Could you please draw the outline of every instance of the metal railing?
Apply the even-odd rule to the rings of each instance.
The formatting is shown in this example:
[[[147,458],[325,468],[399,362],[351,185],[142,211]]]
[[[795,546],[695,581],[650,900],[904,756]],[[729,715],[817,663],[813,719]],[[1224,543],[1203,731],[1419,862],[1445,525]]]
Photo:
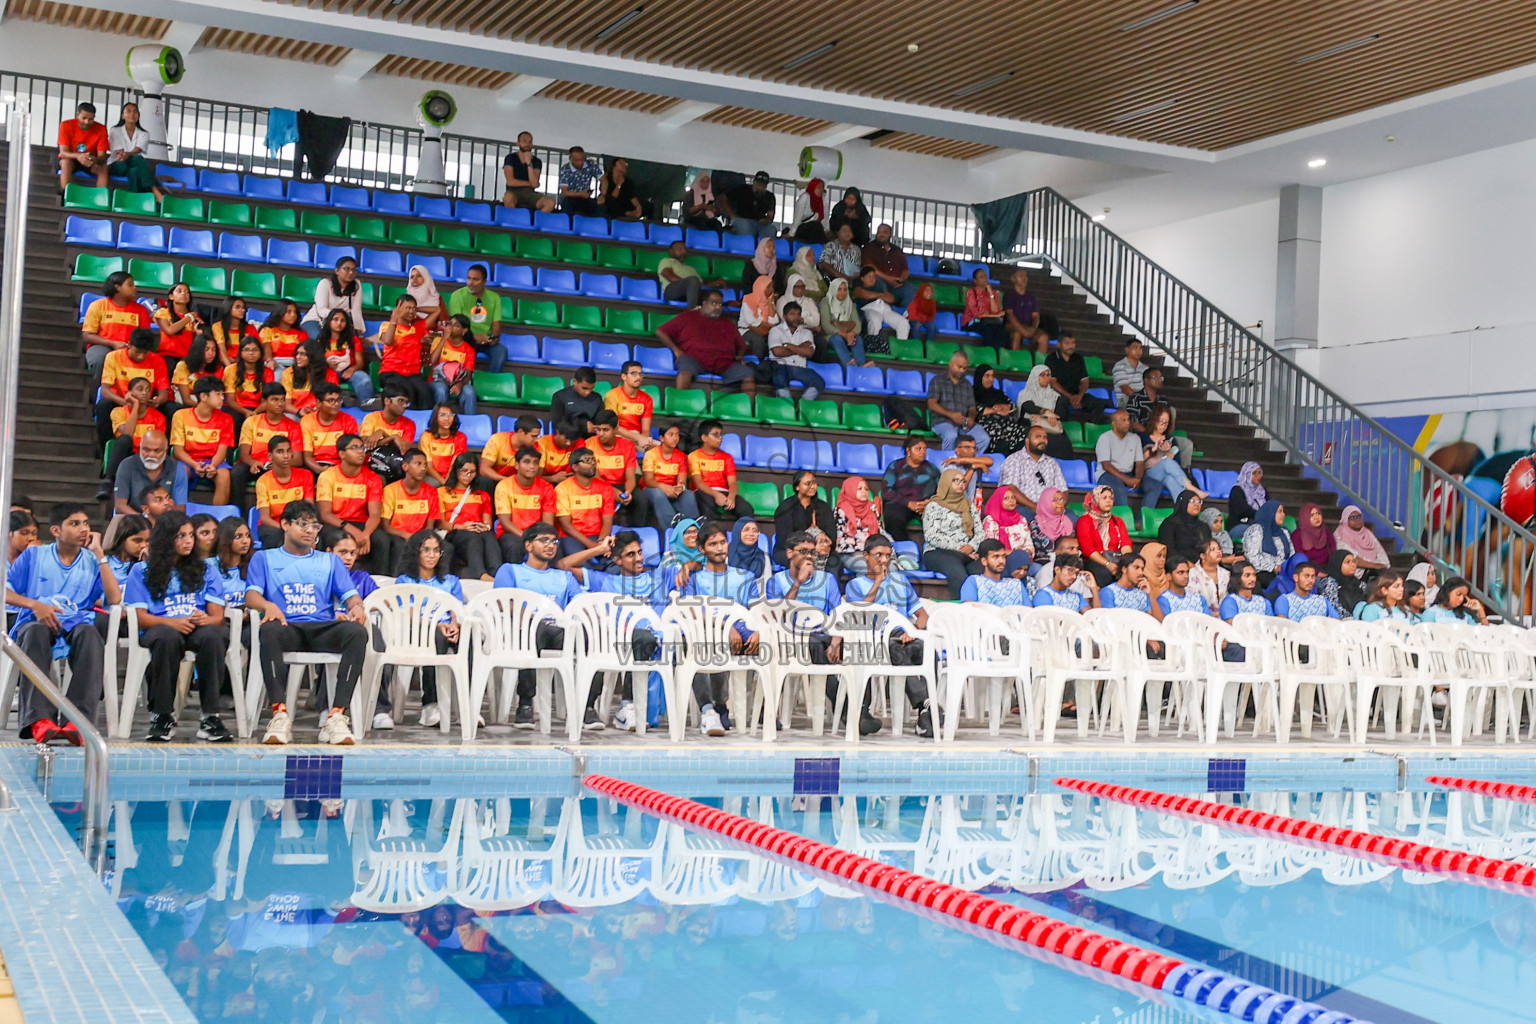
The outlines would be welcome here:
[[[1536,561],[1536,536],[1216,307],[1052,189],[1030,191],[1025,235],[1016,255],[1046,258],[1128,327],[1158,347],[1310,473],[1358,506],[1379,530],[1390,530],[1405,549],[1419,552],[1470,581],[1479,598],[1510,621],[1527,622],[1532,614],[1533,565]]]

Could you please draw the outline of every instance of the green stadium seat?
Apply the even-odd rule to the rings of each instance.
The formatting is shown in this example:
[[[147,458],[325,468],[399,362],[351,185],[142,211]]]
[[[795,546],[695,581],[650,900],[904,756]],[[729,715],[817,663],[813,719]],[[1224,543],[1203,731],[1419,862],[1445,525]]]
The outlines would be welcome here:
[[[754,413],[752,396],[744,394],[716,394],[711,403],[710,411],[712,417],[733,422],[755,422],[756,418]]]
[[[788,426],[797,425],[800,421],[793,400],[778,397],[774,395],[759,396],[756,401],[756,412],[759,422],[769,425],[779,425]]]
[[[387,236],[389,242],[395,245],[403,247],[427,247],[429,243],[429,230],[427,225],[420,222],[398,221],[392,221],[388,223]]]
[[[555,248],[553,240],[547,237],[532,235],[517,235],[515,240],[514,253],[518,258],[528,260],[555,261]]]
[[[1084,363],[1091,380],[1109,380],[1113,378],[1105,370],[1102,359],[1097,356],[1083,356]]]
[[[110,194],[108,189],[71,182],[65,186],[64,206],[68,208],[89,210],[106,212],[110,209]]]
[[[1294,532],[1296,528],[1296,521],[1295,517],[1287,515],[1289,516],[1284,517],[1283,525],[1287,532]]]
[[[959,343],[941,342],[928,342],[926,347],[927,359],[930,363],[947,364],[949,360],[956,352],[960,351]]]
[[[710,258],[701,254],[687,254],[683,262],[698,271],[703,278],[708,279],[716,277]],[[666,253],[662,253],[663,258]]]
[[[253,222],[252,210],[249,204],[214,201],[210,201],[209,206],[208,223],[228,227],[250,227]]]
[[[634,265],[637,270],[653,275],[657,275],[660,262],[668,256],[665,250],[646,249],[637,251],[632,250],[634,257]]]
[[[518,374],[495,374],[476,372],[474,380],[474,385],[477,395],[481,401],[497,404],[518,404]]]
[[[661,411],[667,416],[690,418],[702,418],[708,413],[708,397],[704,392],[694,389],[680,389],[668,386],[664,390]]]
[[[191,288],[193,292],[208,295],[225,295],[229,293],[229,275],[224,267],[202,267],[183,264],[180,273],[180,280]]]
[[[1132,535],[1140,537],[1156,537],[1163,522],[1172,515],[1175,510],[1171,507],[1161,509],[1143,508],[1141,512],[1141,520],[1139,528],[1128,524],[1128,530]],[[1117,514],[1119,509],[1117,505]]]
[[[559,322],[562,326],[572,330],[588,333],[603,331],[603,311],[602,307],[573,304],[567,304],[562,309]]]
[[[892,337],[889,343],[891,351],[889,358],[906,361],[921,362],[926,358],[923,340],[915,338],[901,339]]]
[[[635,250],[626,247],[605,245],[601,245],[596,248],[597,260],[597,265],[606,268],[618,270],[633,270],[636,265]]]
[[[436,248],[449,250],[458,253],[468,253],[473,251],[471,233],[468,228],[442,225],[437,225],[432,228],[431,235],[431,244]]]
[[[841,425],[839,402],[819,399],[811,401],[800,401],[799,412],[804,422],[809,426],[827,429],[840,429]]]
[[[1017,350],[1005,349],[1000,352],[995,365],[997,369],[1008,372],[1027,373],[1031,371],[1035,364],[1035,354],[1030,350]]]
[[[778,486],[771,482],[755,481],[738,481],[738,496],[749,502],[757,514],[766,517],[771,517],[780,502]]]
[[[372,304],[382,309],[392,310],[401,295],[406,293],[405,287],[399,286],[380,285],[378,289],[377,301]]]
[[[385,242],[388,237],[388,223],[380,218],[349,216],[346,221],[345,232],[348,239],[361,242]]]
[[[647,333],[654,334],[658,327],[674,318],[679,312],[675,310],[666,310],[664,311],[651,311],[646,314]]]
[[[945,307],[964,307],[964,297],[962,287],[956,283],[933,283],[935,301],[938,306]]]
[[[566,381],[559,377],[523,377],[520,404],[540,407],[548,409],[555,393],[566,387]]]
[[[1067,421],[1062,423],[1064,435],[1074,448],[1086,448],[1084,441],[1083,424],[1079,421]]]
[[[157,261],[135,258],[128,261],[127,271],[135,280],[136,286],[146,292],[157,291],[166,292],[175,284],[175,271],[174,264],[168,261]]]
[[[161,218],[181,221],[202,222],[206,220],[206,208],[202,198],[174,195],[168,195],[161,205]]]
[[[342,218],[340,214],[327,211],[305,210],[300,213],[300,232],[307,235],[327,237],[344,237]]]
[[[598,262],[593,244],[584,241],[560,240],[556,246],[556,260],[563,263],[584,266],[595,266]]]
[[[124,259],[119,256],[95,256],[87,254],[81,254],[77,256],[71,280],[75,282],[94,283],[102,283],[110,274],[124,270]]]
[[[249,300],[254,299],[271,301],[278,298],[278,290],[276,274],[268,272],[254,272],[235,269],[232,284],[232,294],[242,296]]]
[[[115,214],[152,217],[158,215],[157,202],[152,193],[136,193],[121,188],[112,193],[111,202],[111,211]]]
[[[297,214],[295,210],[287,208],[256,207],[254,226],[262,231],[297,232]]]
[[[614,333],[637,336],[646,336],[651,333],[646,327],[644,311],[636,309],[611,309],[607,311],[606,328],[609,332]]]
[[[513,240],[511,235],[487,231],[482,231],[475,235],[473,250],[477,254],[488,257],[511,257],[513,253]]]
[[[1134,535],[1136,527],[1136,521],[1135,514],[1130,506],[1120,505],[1115,505],[1112,510],[1115,515],[1122,520],[1126,528],[1128,535]]]
[[[359,284],[362,296],[362,302],[365,309],[378,309],[380,306],[378,295],[378,288],[373,282],[361,281]]]
[[[991,346],[971,344],[964,344],[962,347],[973,367],[979,364],[986,364],[996,368],[999,363],[998,349]]]
[[[310,305],[314,305],[316,289],[322,278],[298,275],[285,275],[282,279],[279,297],[286,300],[291,300],[297,303],[306,311]]]
[[[517,301],[514,322],[532,326],[542,326],[555,327],[561,324],[559,308],[555,302],[551,301],[522,299]]]
[[[869,432],[885,432],[888,428],[882,416],[880,405],[864,403],[862,404],[849,404],[843,408],[843,426],[849,430]]]
[[[1092,449],[1096,446],[1098,438],[1105,432],[1111,429],[1110,424],[1086,423],[1082,425],[1083,435],[1083,448]]]
[[[741,280],[746,266],[746,261],[742,259],[718,257],[714,261],[714,276],[733,284]]]

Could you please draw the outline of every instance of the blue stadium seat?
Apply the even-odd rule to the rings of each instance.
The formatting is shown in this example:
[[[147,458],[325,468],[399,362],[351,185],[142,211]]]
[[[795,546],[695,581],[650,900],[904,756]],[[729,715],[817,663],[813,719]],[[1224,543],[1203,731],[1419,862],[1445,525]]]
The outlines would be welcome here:
[[[497,207],[494,212],[494,223],[499,226],[507,228],[524,230],[529,229],[533,226],[532,211],[525,209],[517,208],[511,209],[503,207]]]
[[[592,341],[589,351],[589,363],[595,370],[618,372],[622,365],[631,358],[629,345],[624,343]]]
[[[261,550],[261,545],[258,528],[260,513],[260,508],[253,505],[247,514],[246,519],[246,524],[251,534],[252,546],[252,550]]]
[[[412,212],[412,194],[379,188],[373,191],[372,202],[372,209],[377,212],[387,214],[401,216],[409,216]]]
[[[174,184],[189,190],[197,190],[197,177],[195,168],[162,164],[155,168],[156,176],[162,185]],[[248,175],[247,181],[251,180]]]
[[[492,205],[482,202],[459,200],[456,205],[455,212],[455,219],[462,223],[470,224],[489,225],[493,223],[494,209]]]
[[[882,467],[887,466],[905,457],[905,451],[901,445],[889,444],[881,444],[880,457]]]
[[[674,353],[670,349],[653,345],[636,345],[633,349],[633,357],[642,364],[645,374],[674,375],[676,371]]]
[[[336,185],[331,188],[331,205],[338,208],[353,210],[367,210],[371,208],[371,198],[370,191],[365,188]]]
[[[247,320],[249,324],[259,328],[267,323],[273,314],[269,310],[253,308],[249,308],[247,314]]]
[[[941,279],[948,280],[958,280],[962,277],[959,273],[949,274],[942,274],[937,271],[937,263],[931,276]]]
[[[572,230],[575,235],[581,237],[606,239],[612,236],[612,229],[610,221],[605,218],[576,215],[572,217]]]
[[[663,224],[651,224],[647,232],[647,239],[652,245],[663,246],[668,246],[673,242],[684,238],[683,229],[677,225]]]
[[[435,280],[444,280],[448,278],[449,272],[448,262],[445,257],[434,255],[424,255],[416,253],[408,253],[403,261],[407,272],[411,266],[422,265]]]
[[[723,247],[718,233],[711,230],[688,228],[685,234],[686,245],[689,250],[705,252],[723,252]]]
[[[628,301],[653,303],[661,301],[661,293],[658,281],[652,278],[641,279],[637,278],[625,278],[618,282],[618,296]]]
[[[1060,461],[1063,476],[1069,488],[1083,490],[1091,488],[1095,477],[1093,463],[1086,460],[1067,459]]]
[[[473,258],[453,258],[450,263],[448,279],[456,283],[464,283],[467,279],[467,274],[470,268],[478,264],[484,265],[481,260]]]
[[[846,388],[844,367],[838,363],[812,363],[807,366],[822,376],[828,390],[841,390]]]
[[[419,217],[440,220],[453,220],[452,202],[448,198],[438,197],[420,196],[415,200],[415,214]]]
[[[562,212],[534,212],[532,224],[535,231],[552,234],[572,234],[570,215]]]
[[[798,246],[798,243],[791,239],[780,238],[775,240],[775,255],[778,260],[790,261],[794,259],[795,250]]]
[[[540,361],[538,337],[531,335],[509,335],[503,334],[500,339],[502,347],[507,351],[509,360],[515,362],[536,363]]]
[[[218,258],[226,260],[234,260],[254,262],[264,262],[263,239],[261,235],[247,235],[230,232],[221,232],[218,239]]]
[[[1230,493],[1232,488],[1238,485],[1239,475],[1237,471],[1208,469],[1203,471],[1205,482],[1202,489],[1206,490],[1213,498],[1225,500]]]
[[[294,180],[287,183],[287,199],[292,203],[315,205],[328,205],[328,186],[322,182],[306,182]]]
[[[722,438],[721,449],[730,454],[735,461],[740,462],[744,460],[744,455],[741,435],[736,433],[725,433]]]
[[[309,243],[302,241],[294,241],[272,238],[267,243],[266,262],[270,264],[303,267],[313,267]]]
[[[747,435],[744,454],[746,465],[781,471],[791,467],[788,440],[781,436]]]
[[[113,234],[113,221],[105,218],[91,218],[72,215],[66,218],[66,230],[65,239],[66,243],[93,246],[112,247],[114,243]],[[140,248],[130,245],[125,248]]]
[[[642,244],[648,241],[647,225],[642,222],[620,221],[611,222],[611,236],[614,240]]]
[[[615,299],[619,297],[619,279],[616,275],[585,272],[580,276],[580,291],[583,295],[595,298],[610,299]]]
[[[871,443],[857,443],[841,441],[836,444],[835,464],[838,471],[849,474],[872,476],[878,475],[883,471],[876,446]]]
[[[99,299],[105,297],[100,293],[88,292],[80,296],[78,312],[78,320],[83,321],[90,304]]]
[[[886,374],[886,385],[889,393],[904,397],[926,397],[927,390],[923,377],[922,371],[890,369]]]
[[[1017,403],[1020,395],[1027,384],[1027,381],[1015,379],[1004,379],[999,382],[1000,387],[1007,395],[1011,401]]]
[[[488,441],[492,432],[492,419],[488,414],[460,415],[460,429],[464,432],[469,449],[482,449]]]
[[[188,517],[206,513],[221,521],[228,517],[240,517],[241,513],[239,507],[235,505],[207,505],[188,501],[185,506]]]
[[[935,314],[934,324],[936,332],[948,334],[957,334],[962,333],[959,320],[959,315],[953,312],[945,311],[940,311]]]
[[[736,255],[751,256],[756,252],[757,242],[753,237],[731,233],[725,233],[722,237],[722,245],[723,251]]]
[[[241,177],[238,173],[213,171],[208,169],[204,169],[199,172],[199,188],[202,192],[237,196],[241,194]]]
[[[790,440],[789,459],[789,466],[793,471],[808,470],[816,472],[828,472],[834,469],[836,462],[833,443],[825,440],[809,440],[797,438]]]
[[[214,254],[214,238],[212,230],[203,230],[174,227],[170,230],[168,249],[170,254],[212,258]]]
[[[578,367],[586,365],[586,343],[579,339],[556,338],[547,336],[542,339],[541,353],[543,362],[550,365]]]
[[[335,245],[324,243],[316,243],[314,247],[313,266],[323,270],[331,270],[337,261],[345,257],[357,259],[357,248],[349,245]],[[360,269],[364,272],[370,272],[367,268],[360,265]],[[398,259],[398,254],[392,254]]]
[[[902,573],[911,579],[926,580],[943,578],[944,574],[921,568],[920,550],[916,542],[909,540],[901,540],[893,543],[893,554],[900,562]]]
[[[886,389],[883,371],[878,367],[860,367],[850,364],[845,370],[846,385],[848,389],[871,394],[884,394]]]
[[[960,278],[965,281],[970,281],[975,271],[979,269],[987,272],[989,280],[991,279],[991,269],[986,263],[968,262],[962,261],[960,264]]]
[[[508,415],[501,415],[497,417],[496,428],[497,432],[508,432],[514,430],[515,418]]]
[[[1091,396],[1097,397],[1104,401],[1111,407],[1118,407],[1118,400],[1119,392],[1107,388],[1099,387],[1090,387],[1086,393]]]
[[[575,272],[570,270],[547,268],[542,267],[537,269],[536,278],[536,287],[541,291],[563,294],[579,294]]]
[[[405,413],[405,417],[412,421],[415,425],[417,429],[418,435],[428,429],[433,411],[429,409],[418,410],[408,409]],[[461,421],[461,428],[463,417],[460,417]]]
[[[405,272],[400,252],[371,249],[364,247],[359,262],[360,273],[403,277]],[[316,245],[317,253],[321,246]]]
[[[535,290],[534,269],[528,266],[497,263],[494,268],[492,283],[496,288],[526,290]]]
[[[253,174],[246,174],[242,186],[242,195],[249,198],[265,199],[281,201],[285,198],[284,191],[285,181],[281,178],[261,176]],[[157,168],[157,173],[162,169]]]

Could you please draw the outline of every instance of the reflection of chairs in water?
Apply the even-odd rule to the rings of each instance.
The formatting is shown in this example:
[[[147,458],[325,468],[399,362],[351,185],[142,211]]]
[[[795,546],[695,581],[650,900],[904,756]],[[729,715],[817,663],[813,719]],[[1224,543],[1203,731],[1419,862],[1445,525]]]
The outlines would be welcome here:
[[[375,840],[368,842],[367,837],[372,830],[372,801],[363,801],[354,826],[354,853],[359,847],[369,875],[354,893],[350,902],[360,909],[377,912],[400,913],[424,910],[441,902],[453,887],[457,872],[460,823],[456,814],[447,835],[439,842],[431,842],[429,837],[441,834],[446,800],[433,799],[424,837],[416,837],[406,813],[405,800],[394,800]]]
[[[633,808],[625,809],[622,830],[616,816],[617,802],[607,797],[596,797],[597,830],[589,835],[583,816],[580,797],[564,799],[556,842],[555,872],[550,898],[570,906],[609,906],[635,899],[660,875],[663,832],[647,842],[643,835],[644,814]]]
[[[1316,820],[1329,826],[1346,828],[1364,832],[1373,831],[1367,796],[1364,792],[1338,792],[1321,794]],[[1378,880],[1392,873],[1394,865],[1370,861],[1354,855],[1326,851],[1320,859],[1320,867],[1323,878],[1331,885],[1356,885]]]
[[[662,822],[659,840],[663,846],[662,869],[657,883],[651,889],[658,901],[671,905],[712,905],[726,902],[738,894],[737,880],[744,877],[749,864],[760,857],[712,832],[693,830],[674,822]],[[727,798],[724,809],[729,813],[740,814],[740,798]]]
[[[1225,838],[1228,859],[1236,868],[1240,880],[1249,885],[1270,887],[1294,881],[1317,867],[1325,856],[1324,852],[1262,835],[1234,833]],[[1250,795],[1248,806],[1256,811],[1290,817],[1296,816],[1290,792],[1257,792]]]
[[[965,797],[946,795],[929,798],[923,830],[926,841],[926,875],[959,888],[976,891],[1013,873],[1019,849],[1007,804],[1002,807],[1002,820],[998,818],[998,798],[992,795]],[[967,817],[968,809],[975,813]]]
[[[1099,806],[1107,834],[1101,864],[1085,873],[1083,880],[1093,890],[1107,891],[1131,887],[1146,883],[1156,874],[1159,847],[1177,840],[1163,832],[1143,829],[1143,821],[1156,821],[1154,817],[1133,806],[1106,801]]]
[[[1061,794],[1041,794],[1025,802],[1024,809],[1017,819],[1022,847],[1010,883],[1014,889],[1027,892],[1051,891],[1064,888],[1082,879],[1089,873],[1104,874],[1108,838],[1095,831],[1089,822],[1089,812],[1094,800],[1081,794],[1069,799]]]
[[[745,872],[737,871],[735,890],[743,898],[757,902],[776,902],[799,899],[817,889],[817,881],[815,877],[797,869],[792,862],[771,856],[759,855],[747,859]],[[780,799],[788,803],[789,798],[761,797],[748,797],[745,815],[770,826],[779,827],[776,813]],[[820,798],[812,798],[816,803],[815,815],[819,818]]]
[[[1211,885],[1237,870],[1238,865],[1225,856],[1226,847],[1221,831],[1217,826],[1201,822],[1172,819],[1166,823],[1170,835],[1178,836],[1179,841],[1161,846],[1158,852],[1158,868],[1163,884],[1170,889],[1190,889]]]
[[[459,882],[450,895],[454,902],[481,912],[518,909],[548,897],[553,880],[557,841],[545,826],[549,798],[531,799],[526,836],[510,835],[511,801],[505,798],[485,801],[462,799],[456,802],[455,815],[461,826],[463,849],[459,870]]]
[[[849,796],[841,799],[831,797],[837,847],[879,862],[905,868],[917,874],[927,874],[928,830],[931,826],[931,819],[926,813],[919,833],[915,838],[902,832],[900,825],[902,798],[898,796],[866,797],[866,810],[861,815],[858,796]]]

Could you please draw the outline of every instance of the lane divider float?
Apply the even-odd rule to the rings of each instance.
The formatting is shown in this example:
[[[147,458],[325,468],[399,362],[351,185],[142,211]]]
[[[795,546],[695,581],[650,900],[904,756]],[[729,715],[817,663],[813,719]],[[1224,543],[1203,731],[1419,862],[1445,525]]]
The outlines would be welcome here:
[[[711,831],[765,852],[885,893],[889,897],[1023,943],[1072,961],[1255,1024],[1354,1024],[1358,1019],[1235,977],[1143,948],[973,892],[694,801],[604,775],[589,774],[582,781],[587,788],[656,815],[695,828]]]
[[[1212,821],[1224,827],[1255,830],[1289,842],[1316,847],[1331,848],[1349,856],[1393,864],[1413,871],[1444,874],[1489,887],[1532,894],[1536,887],[1536,867],[1428,845],[1401,838],[1359,831],[1192,797],[1101,782],[1059,777],[1055,782],[1064,788],[1169,814]]]
[[[1448,776],[1429,776],[1424,780],[1429,784],[1503,798],[1519,802],[1536,803],[1536,786]]]

